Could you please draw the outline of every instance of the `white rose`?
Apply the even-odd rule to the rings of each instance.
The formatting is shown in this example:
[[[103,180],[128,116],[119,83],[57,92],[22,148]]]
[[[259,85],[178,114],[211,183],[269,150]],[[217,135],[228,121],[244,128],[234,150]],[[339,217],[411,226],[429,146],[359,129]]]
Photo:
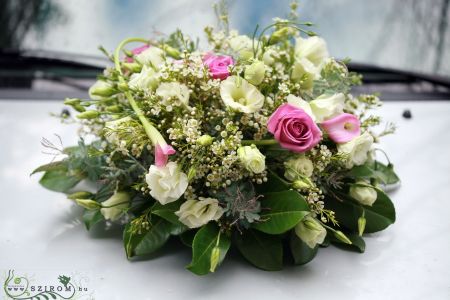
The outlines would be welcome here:
[[[109,220],[114,221],[118,219],[129,205],[130,198],[128,194],[124,192],[116,192],[107,200],[101,203],[101,205],[105,207],[100,209],[100,211],[106,220]]]
[[[163,105],[178,105],[187,106],[189,101],[189,90],[187,86],[183,84],[176,82],[166,82],[161,84],[156,90],[156,95],[161,97]]]
[[[190,228],[197,228],[202,226],[206,224],[212,220],[217,220],[221,217],[223,213],[223,209],[219,205],[219,200],[212,198],[207,198],[199,197],[199,200],[188,200],[181,205],[179,210],[175,214],[179,217],[179,221],[184,224]]]
[[[287,102],[292,105],[299,108],[303,109],[311,118],[314,122],[316,120],[315,116],[312,111],[310,104],[306,101],[304,100],[300,97],[295,96],[291,94],[287,96]]]
[[[295,232],[298,237],[311,248],[315,248],[316,244],[322,244],[327,234],[326,229],[314,218],[308,215],[303,218],[295,228]]]
[[[312,89],[314,81],[320,77],[320,69],[307,59],[305,58],[296,58],[293,67],[291,75],[292,80],[297,82],[301,82],[301,87],[305,89]]]
[[[129,87],[133,89],[146,90],[155,90],[155,89],[158,85],[159,81],[155,71],[150,67],[146,65],[145,64],[140,72],[141,73],[135,73],[130,77],[129,86]]]
[[[238,147],[237,153],[240,160],[244,167],[248,170],[256,174],[263,172],[265,169],[265,156],[254,146],[243,146],[239,148]]]
[[[165,58],[164,57],[164,51],[157,47],[152,46],[140,53],[136,56],[136,61],[144,65],[148,65],[154,67],[152,68],[158,69],[160,65],[164,63]]]
[[[321,67],[325,61],[329,56],[325,40],[316,36],[305,38],[300,37],[296,39],[295,54],[297,58],[306,58],[317,67]]]
[[[338,151],[347,155],[348,155],[346,164],[347,168],[351,168],[354,165],[361,165],[365,163],[368,158],[368,154],[372,146],[374,140],[372,136],[368,132],[364,132],[363,134],[355,138],[349,142],[337,145]]]
[[[285,168],[285,172],[284,174],[287,179],[291,181],[298,180],[296,179],[301,179],[302,176],[306,177],[310,177],[313,173],[314,167],[312,161],[304,156],[305,155],[300,155],[299,157],[292,159],[289,160],[284,163]]]
[[[332,95],[321,95],[316,99],[309,102],[312,111],[315,116],[318,123],[320,123],[328,119],[338,115],[342,113],[345,105],[345,97],[343,93],[339,93]]]
[[[355,183],[358,185],[352,185],[350,188],[349,193],[352,198],[356,200],[360,203],[367,206],[372,206],[375,201],[376,201],[377,197],[377,191],[366,182],[362,180]],[[365,186],[360,186],[360,185],[364,185]]]
[[[253,41],[248,36],[244,35],[239,35],[229,39],[229,43],[230,47],[234,52],[238,53],[239,56],[245,60],[247,60],[253,57]],[[257,44],[257,41],[255,41],[255,48]]]
[[[220,87],[220,94],[222,99],[226,106],[238,111],[246,113],[252,113],[256,112],[260,110],[264,104],[264,97],[258,89],[253,85],[249,83],[244,79],[239,77],[231,76],[222,81]]]
[[[150,189],[150,195],[159,202],[163,205],[178,200],[184,193],[188,185],[188,179],[186,174],[182,172],[178,169],[178,165],[174,162],[168,162],[164,167],[158,167],[154,165],[151,166],[149,172],[146,176],[146,181]]]

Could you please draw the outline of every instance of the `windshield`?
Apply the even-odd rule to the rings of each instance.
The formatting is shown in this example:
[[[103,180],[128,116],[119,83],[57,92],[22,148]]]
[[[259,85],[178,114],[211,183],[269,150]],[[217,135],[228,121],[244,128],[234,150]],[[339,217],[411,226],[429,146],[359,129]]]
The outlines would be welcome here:
[[[173,32],[176,28],[180,28],[192,37],[204,38],[203,27],[216,24],[216,18],[212,5],[215,1],[205,0],[140,1],[136,0],[79,0],[75,1],[51,0],[1,0],[0,15],[2,27],[0,34],[0,47],[10,49],[42,50],[60,52],[81,56],[102,56],[97,47],[101,45],[109,50],[113,49],[122,38],[131,36],[152,37]],[[449,0],[422,1],[418,0],[386,0],[368,1],[346,0],[304,0],[299,3],[299,15],[301,20],[315,23],[313,30],[326,39],[331,53],[338,58],[350,57],[355,62],[424,73],[450,76],[450,32],[448,28]],[[263,27],[270,24],[274,16],[287,16],[290,0],[244,0],[240,1],[228,1],[231,26],[243,33],[251,34],[254,30],[254,23]]]

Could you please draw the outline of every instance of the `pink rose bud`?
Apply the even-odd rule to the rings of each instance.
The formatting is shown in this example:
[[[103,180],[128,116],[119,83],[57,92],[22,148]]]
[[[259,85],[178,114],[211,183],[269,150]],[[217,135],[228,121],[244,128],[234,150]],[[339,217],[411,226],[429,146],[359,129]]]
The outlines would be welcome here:
[[[267,127],[269,132],[273,133],[276,140],[280,143],[281,147],[288,149],[294,152],[302,153],[308,151],[318,144],[322,137],[322,134],[319,128],[304,110],[289,104],[283,104],[270,116]]]
[[[234,64],[233,58],[225,55],[217,56],[211,53],[208,53],[204,55],[203,59],[203,63],[207,66],[212,77],[216,79],[220,79],[223,80],[227,78],[230,74],[230,73],[227,67]]]
[[[331,119],[325,121],[320,124],[331,140],[337,143],[345,143],[350,141],[356,137],[360,135],[360,123],[359,119],[355,116],[347,113],[343,113]]]
[[[144,51],[150,47],[149,45],[143,45],[143,46],[135,48],[132,51],[131,49],[131,53],[135,56],[139,54]],[[128,57],[128,55],[125,59],[126,62],[131,63],[134,61],[133,57]]]

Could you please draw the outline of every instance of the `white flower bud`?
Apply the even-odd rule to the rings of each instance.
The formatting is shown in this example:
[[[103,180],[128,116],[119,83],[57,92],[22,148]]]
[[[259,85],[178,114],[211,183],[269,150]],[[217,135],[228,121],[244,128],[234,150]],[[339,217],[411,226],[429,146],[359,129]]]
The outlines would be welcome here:
[[[129,205],[130,197],[127,193],[123,192],[116,192],[107,200],[100,204],[104,207],[100,210],[105,219],[107,220],[111,220],[112,221],[116,220],[121,216],[123,212]]]
[[[157,70],[158,70],[160,65],[164,63],[164,52],[160,48],[152,46],[140,53],[136,56],[136,61],[144,65],[146,65],[151,66]]]
[[[287,179],[291,181],[294,181],[303,177],[310,177],[313,173],[314,167],[312,161],[303,155],[300,155],[296,158],[290,159],[285,162],[284,164],[285,168],[285,172],[284,174]]]
[[[256,174],[261,173],[265,170],[265,156],[254,146],[243,146],[239,148],[238,147],[237,153],[240,160],[246,169]]]
[[[303,218],[295,228],[295,232],[298,237],[311,248],[313,248],[318,244],[322,244],[327,234],[326,229],[314,218],[308,215]]]
[[[258,85],[264,80],[265,72],[265,66],[263,62],[259,61],[254,61],[252,64],[246,67],[244,76],[247,81],[254,85]]]
[[[363,181],[358,181],[357,180],[356,185],[352,185],[350,188],[349,193],[352,198],[356,200],[360,203],[367,206],[372,206],[375,201],[376,201],[377,197],[377,191],[366,182],[362,180]],[[361,186],[361,185],[365,185],[366,186]]]

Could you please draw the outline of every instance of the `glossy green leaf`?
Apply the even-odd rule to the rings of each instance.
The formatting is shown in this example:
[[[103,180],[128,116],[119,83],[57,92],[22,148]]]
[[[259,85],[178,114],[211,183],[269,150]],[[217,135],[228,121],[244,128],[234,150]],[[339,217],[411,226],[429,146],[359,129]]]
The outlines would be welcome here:
[[[348,176],[356,178],[356,179],[361,178],[369,179],[371,178],[376,179],[385,184],[394,184],[400,181],[399,177],[396,174],[394,170],[392,165],[387,166],[377,161],[367,164],[353,167],[347,174]]]
[[[191,263],[185,267],[195,274],[200,275],[205,275],[210,272],[211,264],[211,255],[214,247],[218,246],[220,251],[220,255],[218,261],[219,266],[223,260],[229,248],[231,243],[229,238],[225,233],[218,234],[220,233],[220,229],[216,223],[211,222],[199,229],[195,236],[192,244],[192,248],[193,254]],[[218,238],[220,243],[217,244]]]
[[[57,162],[53,162],[43,165],[40,166],[34,170],[33,171],[30,175],[32,175],[36,173],[43,172],[58,170],[63,170],[65,169],[64,162],[62,161],[55,161]]]
[[[261,221],[252,224],[252,227],[260,231],[270,234],[280,234],[285,232],[292,228],[306,215],[310,213],[308,205],[302,196],[298,192],[291,190],[286,191],[270,193],[265,194],[261,201],[262,210],[261,217]]]
[[[371,233],[383,230],[384,229],[395,222],[396,217],[394,205],[389,198],[384,192],[377,190],[377,199],[373,205],[374,206],[362,206],[358,204],[350,198],[350,196],[343,194],[338,195],[346,200],[342,202],[335,199],[326,199],[325,204],[327,208],[335,211],[338,222],[347,228],[356,233],[358,232],[358,219],[361,215],[361,207],[365,210],[365,216],[366,220],[365,233]]]
[[[124,231],[123,240],[126,253],[128,258],[136,256],[144,255],[153,253],[160,248],[166,243],[170,236],[172,230],[171,223],[161,218],[154,217],[152,220],[149,230],[140,233],[136,232],[132,232],[130,223],[125,227]]]
[[[192,247],[193,240],[196,234],[196,230],[188,230],[179,235],[181,242],[188,247]]]
[[[307,263],[314,259],[318,251],[319,246],[318,245],[314,248],[311,248],[305,243],[293,232],[292,231],[290,238],[290,249],[296,265],[302,265]]]
[[[179,221],[178,215],[177,217],[174,212],[178,211],[181,204],[181,200],[177,200],[179,201],[172,202],[165,205],[163,205],[158,202],[155,203],[152,208],[151,212],[156,215],[157,215],[166,220],[174,224],[178,225],[182,224]]]
[[[54,170],[46,171],[43,176],[40,180],[39,183],[46,188],[53,191],[60,192],[66,192],[73,188],[76,184],[80,182],[82,178],[75,176],[68,175],[66,169],[58,169],[60,168]]]
[[[281,237],[277,235],[271,235],[250,229],[243,232],[244,233],[235,232],[234,237],[234,241],[236,246],[245,259],[258,268],[269,271],[274,271],[281,270],[283,266],[283,249]]]
[[[351,250],[357,251],[361,253],[365,252],[365,246],[366,248],[365,242],[362,237],[355,233],[345,233],[345,235],[349,238],[352,243],[353,244],[347,244],[343,242],[336,238],[333,234],[329,234],[331,242],[335,245],[339,246],[339,247]]]
[[[104,220],[104,218],[100,211],[101,210],[85,210],[83,214],[83,220],[87,230],[89,230],[96,224],[103,220]]]
[[[260,185],[256,185],[256,190],[258,194],[263,194],[273,192],[279,192],[289,190],[289,186],[288,182],[284,180],[274,172],[270,170],[269,169],[267,179],[268,177],[268,181]]]

